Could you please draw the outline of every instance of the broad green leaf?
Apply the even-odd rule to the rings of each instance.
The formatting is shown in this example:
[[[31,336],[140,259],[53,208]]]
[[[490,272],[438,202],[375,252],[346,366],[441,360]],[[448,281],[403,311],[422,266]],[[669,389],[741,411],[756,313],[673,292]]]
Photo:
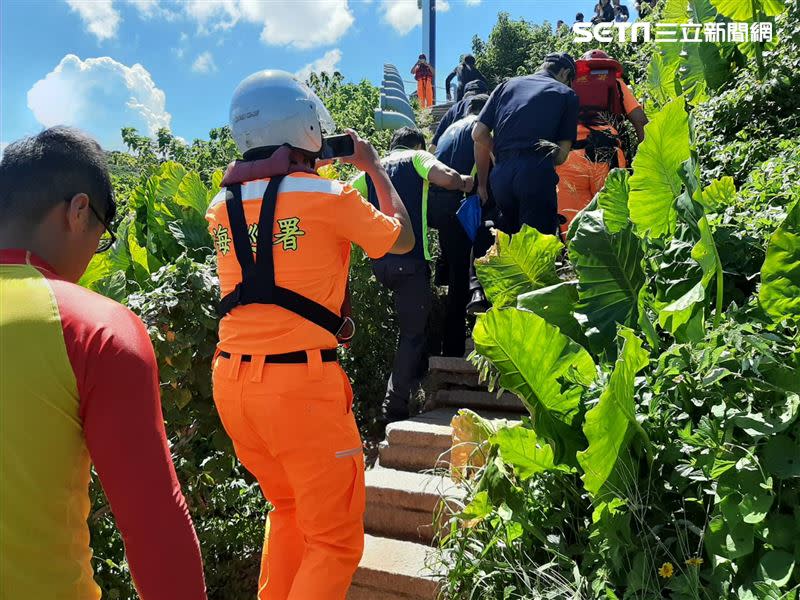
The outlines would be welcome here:
[[[736,190],[733,178],[728,175],[722,178],[713,180],[702,192],[702,202],[704,206],[713,211],[724,210],[724,208],[732,204],[736,196]]]
[[[718,89],[730,79],[730,70],[729,63],[721,58],[719,47],[715,44],[702,42],[700,43],[687,43],[683,52],[680,70],[681,86],[687,98],[696,105],[707,100],[709,96],[708,92]]]
[[[586,335],[595,351],[600,352],[609,346],[616,334],[617,324],[632,326],[638,321],[638,293],[644,282],[644,273],[641,266],[643,254],[640,241],[629,227],[614,235],[610,234],[604,225],[604,211],[586,212],[569,246],[569,255],[578,277],[579,303],[575,311],[585,323]]]
[[[148,260],[149,258],[147,250],[139,245],[137,241],[134,229],[130,227],[126,240],[131,259],[131,263],[134,269],[137,281],[141,281],[149,277],[151,270]]]
[[[761,559],[758,566],[759,574],[766,582],[781,588],[788,584],[795,568],[795,559],[793,555],[787,552],[779,550],[773,550],[766,553]]]
[[[672,101],[656,114],[645,128],[645,139],[639,147],[632,166],[635,174],[629,179],[630,189],[629,202],[630,218],[635,223],[637,234],[641,236],[661,237],[674,232],[676,221],[675,200],[682,191],[682,182],[679,172],[682,163],[690,158],[688,115],[685,108],[685,100],[681,97]]]
[[[183,178],[179,186],[175,195],[175,201],[180,205],[192,209],[199,215],[204,217],[209,202],[207,189],[196,172],[189,172]]]
[[[459,516],[459,518],[467,520],[482,520],[492,512],[493,508],[488,496],[488,492],[484,490],[475,494],[471,502],[467,505]]]
[[[754,544],[754,530],[752,525],[743,522],[738,524],[726,533],[724,544],[726,555],[731,560],[743,557],[753,552]]]
[[[721,263],[711,230],[701,205],[690,198],[687,192],[678,199],[677,206],[681,219],[699,239],[691,251],[691,259],[701,267],[702,278],[680,297],[659,309],[659,324],[669,331],[680,340],[699,340],[704,333],[705,301],[708,296],[707,289],[713,279],[722,273]]]
[[[713,4],[720,13],[731,20],[740,22],[744,21],[751,22],[765,16],[776,16],[782,13],[786,8],[786,3],[782,0],[711,0]]]
[[[103,253],[94,255],[78,283],[83,286],[93,290],[95,283],[108,276],[113,272],[113,267],[110,256],[106,253]]]
[[[573,456],[581,444],[581,435],[571,424],[578,410],[583,389],[593,381],[595,376],[595,365],[589,353],[539,316],[531,312],[511,308],[499,310],[495,308],[478,317],[473,333],[477,353],[489,359],[500,373],[499,385],[519,395],[531,415],[534,430],[537,435],[553,445],[555,463],[563,462],[565,456]]]
[[[664,7],[662,17],[662,22],[673,23],[685,23],[691,20],[693,23],[703,23],[713,21],[718,13],[712,4],[711,0],[667,0]]]
[[[660,52],[654,52],[649,63],[647,71],[647,79],[649,88],[658,106],[662,107],[666,105],[677,96],[675,83],[680,63],[680,57],[675,57],[674,61]]]
[[[593,495],[598,495],[601,489],[616,465],[622,451],[635,432],[643,436],[643,441],[647,442],[646,435],[636,420],[634,393],[634,380],[637,373],[647,366],[650,356],[642,347],[642,343],[631,330],[622,328],[619,336],[624,340],[621,353],[615,364],[614,369],[597,405],[586,414],[583,430],[589,443],[588,449],[577,454],[578,461],[584,471],[582,478],[586,489]]]
[[[787,216],[771,237],[761,275],[762,282],[759,294],[759,300],[763,308],[778,322],[783,320],[800,321],[800,202],[796,202],[790,210]]]
[[[763,450],[763,463],[766,470],[777,477],[783,479],[795,478],[800,477],[800,443],[794,441],[786,435],[778,435],[770,439],[765,446]]]
[[[491,439],[491,443],[496,445],[503,460],[513,467],[518,476],[523,480],[527,479],[535,474],[550,470],[558,470],[569,472],[569,468],[563,465],[555,465],[553,461],[553,450],[549,444],[541,442],[533,430],[522,426],[501,428]]]
[[[495,307],[516,306],[517,297],[521,294],[557,283],[559,279],[555,270],[555,261],[563,249],[563,245],[556,236],[542,234],[534,228],[524,225],[520,232],[511,236],[498,230],[495,244],[484,258],[475,261],[477,274],[487,296]]]
[[[598,207],[603,210],[603,220],[608,231],[613,234],[618,233],[630,224],[628,205],[629,188],[628,179],[628,171],[624,169],[614,169],[608,175],[604,185],[597,197]]]
[[[574,280],[562,282],[558,284],[523,294],[518,297],[517,307],[538,314],[550,324],[558,327],[560,331],[581,345],[585,345],[587,341],[581,327],[574,315],[574,309],[578,302],[578,282]]]

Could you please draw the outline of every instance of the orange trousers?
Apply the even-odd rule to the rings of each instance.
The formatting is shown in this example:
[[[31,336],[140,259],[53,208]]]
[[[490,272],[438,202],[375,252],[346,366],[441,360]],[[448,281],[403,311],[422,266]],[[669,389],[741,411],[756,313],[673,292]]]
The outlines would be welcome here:
[[[606,162],[593,162],[586,157],[584,149],[570,151],[566,161],[555,169],[559,178],[557,190],[558,198],[558,210],[567,220],[566,224],[562,225],[562,230],[566,232],[575,215],[589,204],[597,192],[601,190],[610,171],[610,165]],[[621,149],[617,149],[617,156],[620,167],[624,168],[626,164],[624,154]]]
[[[425,77],[417,80],[417,90],[419,102],[421,108],[429,108],[433,103],[432,79],[428,77]]]
[[[320,352],[308,351],[309,364],[266,364],[262,361],[242,362],[241,356],[215,357],[213,372],[214,399],[223,424],[242,463],[257,479],[265,496],[274,505],[267,521],[258,595],[259,600],[344,600],[363,552],[365,496],[363,447],[352,411],[352,391],[348,378],[337,362],[321,362]]]

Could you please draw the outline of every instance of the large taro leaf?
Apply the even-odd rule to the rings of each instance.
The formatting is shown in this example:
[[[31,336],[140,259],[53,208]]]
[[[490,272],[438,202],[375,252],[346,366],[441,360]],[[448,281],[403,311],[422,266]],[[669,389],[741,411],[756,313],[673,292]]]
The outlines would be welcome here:
[[[654,52],[649,63],[647,71],[647,78],[650,90],[658,106],[664,106],[674,99],[678,94],[675,84],[680,65],[680,61],[679,57],[673,58],[660,52]]]
[[[644,282],[644,274],[641,264],[643,253],[640,240],[634,235],[630,226],[613,235],[605,227],[603,210],[586,212],[569,246],[569,255],[578,276],[579,303],[576,309],[576,313],[585,326],[586,335],[593,350],[598,353],[610,347],[616,334],[617,324],[632,326],[638,321],[638,293]]]
[[[604,186],[597,196],[598,207],[603,210],[603,219],[606,227],[610,233],[614,234],[619,232],[630,224],[629,218],[628,199],[629,193],[628,172],[624,169],[613,169],[607,177]]]
[[[531,414],[533,427],[537,435],[553,446],[555,463],[574,462],[575,453],[582,445],[580,431],[571,424],[578,411],[582,392],[595,378],[595,364],[587,351],[564,335],[555,327],[534,313],[513,308],[499,310],[495,308],[478,317],[473,333],[477,353],[491,361],[500,374],[499,385],[517,394]]]
[[[761,286],[759,294],[759,301],[768,314],[776,321],[788,320],[796,322],[800,321],[800,202],[796,202],[789,211],[785,219],[771,236],[765,260],[761,272]]]
[[[560,331],[581,345],[586,346],[587,342],[583,330],[574,315],[574,310],[578,302],[578,284],[576,280],[563,282],[523,294],[518,297],[517,308],[528,310],[537,314],[546,320],[549,324],[557,326]]]
[[[638,236],[662,237],[674,231],[676,222],[675,200],[682,190],[682,182],[679,172],[682,164],[690,158],[689,127],[684,98],[680,97],[671,102],[655,115],[645,129],[645,139],[640,145],[632,166],[635,174],[630,178],[630,192],[628,204],[631,220],[635,223]]]
[[[498,230],[495,244],[484,258],[476,260],[476,269],[478,277],[488,298],[495,307],[516,306],[518,295],[559,282],[555,269],[555,261],[564,247],[555,236],[543,234],[531,227],[524,224],[520,232],[511,236]]]
[[[678,199],[677,206],[682,222],[688,225],[687,231],[697,240],[691,251],[691,259],[699,265],[702,273],[700,279],[684,294],[659,309],[659,324],[670,332],[680,341],[690,340],[697,341],[703,334],[703,327],[708,286],[716,277],[717,285],[717,297],[718,301],[717,320],[720,318],[722,270],[719,254],[708,222],[701,205],[689,197],[688,192]],[[682,333],[681,328],[692,322],[697,327],[688,327]]]
[[[782,13],[786,8],[786,3],[782,0],[711,0],[713,4],[720,13],[733,21],[741,22],[744,21],[753,21],[766,16],[776,16]]]
[[[527,427],[519,426],[500,428],[491,438],[491,443],[496,445],[502,459],[513,467],[518,476],[523,480],[530,478],[534,474],[550,470],[570,471],[565,465],[556,465],[553,461],[554,456],[551,446],[539,440],[535,432]]]
[[[716,17],[717,12],[710,0],[667,0],[664,7],[662,17],[663,22],[670,23],[685,23],[691,20],[693,23],[702,23],[714,21]]]
[[[584,472],[583,479],[585,488],[593,495],[598,495],[614,469],[634,434],[640,434],[646,443],[648,438],[635,418],[634,380],[637,373],[647,366],[650,356],[642,347],[642,343],[630,329],[622,328],[619,335],[623,340],[623,346],[607,385],[603,392],[597,405],[586,413],[583,429],[589,444],[588,448],[577,455],[578,461]]]
[[[723,211],[732,204],[736,196],[736,190],[733,178],[728,175],[719,179],[715,179],[702,190],[702,204],[709,210],[714,212]]]

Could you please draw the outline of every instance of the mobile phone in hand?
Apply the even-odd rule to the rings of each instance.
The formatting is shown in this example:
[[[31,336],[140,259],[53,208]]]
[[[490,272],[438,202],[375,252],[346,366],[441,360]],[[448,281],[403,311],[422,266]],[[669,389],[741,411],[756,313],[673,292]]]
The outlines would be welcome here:
[[[321,156],[322,159],[328,159],[352,156],[355,151],[354,143],[352,137],[348,134],[343,134],[324,138]]]

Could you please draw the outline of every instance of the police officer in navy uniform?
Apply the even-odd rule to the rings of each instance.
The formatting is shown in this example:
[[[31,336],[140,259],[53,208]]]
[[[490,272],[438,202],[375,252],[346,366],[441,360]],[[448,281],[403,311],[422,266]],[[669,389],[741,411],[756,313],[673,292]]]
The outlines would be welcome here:
[[[489,184],[500,213],[498,227],[509,234],[517,233],[524,223],[546,234],[556,234],[558,229],[557,197],[556,190],[558,179],[554,168],[565,161],[576,138],[579,106],[578,95],[570,88],[576,73],[575,62],[567,52],[547,55],[540,71],[536,74],[512,78],[498,86],[491,95],[473,131],[478,178],[478,192],[484,204],[489,198]],[[492,156],[495,162],[489,182],[487,178]]]
[[[466,117],[470,114],[469,107],[471,98],[476,95],[488,94],[489,89],[487,83],[483,80],[479,79],[468,82],[465,87],[463,98],[451,106],[440,121],[433,137],[431,146],[428,150],[435,152],[440,139],[445,132],[455,122]]]
[[[474,243],[467,235],[456,214],[465,194],[432,187],[429,208],[430,225],[439,230],[439,244],[444,263],[444,276],[440,281],[448,287],[445,311],[442,350],[442,356],[462,357],[465,353],[466,327],[466,308],[470,298],[471,282],[473,278],[473,257],[483,256],[492,243],[489,231],[482,227]],[[439,161],[460,173],[473,173],[475,164],[472,132],[482,109],[488,100],[488,94],[479,94],[467,97],[469,114],[453,123],[444,133],[434,155]]]
[[[473,176],[461,174],[441,162],[424,150],[425,138],[420,129],[405,127],[394,132],[389,153],[381,162],[409,215],[416,240],[414,248],[406,254],[373,260],[373,271],[378,281],[393,292],[399,327],[399,342],[381,413],[381,421],[385,424],[409,418],[409,402],[413,391],[425,371],[427,342],[426,327],[433,300],[430,281],[428,231],[429,190],[431,185],[463,195],[474,188]],[[377,201],[376,190],[370,176],[362,173],[353,181],[353,187],[372,203]]]

